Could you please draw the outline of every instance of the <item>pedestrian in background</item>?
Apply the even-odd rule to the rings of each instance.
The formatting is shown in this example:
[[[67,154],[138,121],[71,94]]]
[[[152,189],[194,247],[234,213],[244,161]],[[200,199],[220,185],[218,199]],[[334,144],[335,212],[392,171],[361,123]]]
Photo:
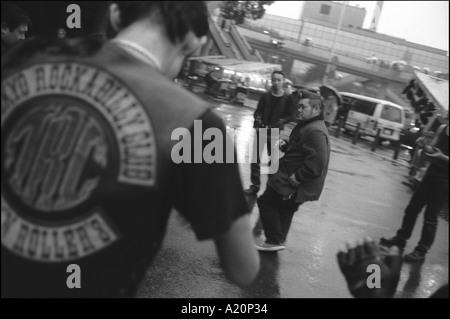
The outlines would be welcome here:
[[[193,121],[200,120],[204,131],[211,128],[218,129],[228,138],[223,122],[211,109],[208,104],[174,83],[172,79],[178,74],[185,58],[197,54],[207,40],[208,27],[207,8],[203,1],[189,2],[118,1],[110,4],[108,10],[111,25],[117,36],[105,44],[94,39],[38,39],[25,43],[2,58],[2,108],[9,110],[2,115],[2,217],[2,297],[131,297],[161,247],[171,211],[174,207],[192,227],[199,240],[214,239],[220,261],[227,277],[237,285],[247,285],[256,277],[259,267],[259,259],[250,230],[249,214],[236,160],[232,163],[192,163],[197,149],[203,153],[204,145],[195,145]],[[191,135],[189,160],[179,163],[173,153],[175,142],[173,134],[181,129],[184,137]],[[27,95],[18,100],[9,88],[14,86],[16,76],[22,74],[20,90],[29,80]],[[71,277],[69,270],[75,265],[80,270],[80,277]]]
[[[289,141],[281,143],[281,148],[286,148],[284,156],[280,159],[279,170],[269,178],[266,190],[257,201],[266,239],[264,243],[256,247],[259,251],[275,251],[285,249],[285,243],[294,213],[298,210],[299,206],[305,202],[318,200],[322,192],[328,169],[330,154],[330,146],[328,132],[323,116],[323,105],[320,95],[303,90],[298,92],[299,96],[297,122],[289,137]]]
[[[438,129],[433,139],[429,145],[425,145],[425,137],[422,137],[417,140],[418,147],[422,148],[422,154],[431,162],[422,180],[415,191],[408,205],[405,210],[401,227],[393,237],[387,239],[382,237],[379,244],[390,247],[396,245],[401,249],[405,248],[407,240],[411,237],[418,215],[426,205],[421,236],[418,244],[412,252],[404,256],[406,261],[415,262],[419,262],[424,260],[434,241],[437,229],[439,213],[444,204],[448,199],[449,171],[448,167],[449,161],[449,128],[448,124],[443,124]]]
[[[284,91],[285,94],[287,95],[291,95],[293,91],[292,85],[292,81],[288,79],[285,79],[285,82],[283,87]]]
[[[261,186],[260,168],[261,158],[265,147],[267,147],[267,153],[270,158],[271,154],[271,148],[273,147],[271,141],[271,128],[282,129],[284,125],[294,119],[296,109],[291,95],[286,95],[284,90],[285,78],[283,71],[274,71],[271,76],[272,84],[271,91],[263,93],[258,102],[257,107],[254,113],[254,127],[256,132],[256,136],[254,140],[255,146],[253,150],[257,152],[253,156],[251,166],[251,184],[249,188],[244,191],[248,195],[257,195]],[[260,135],[260,128],[267,128],[267,134]]]
[[[1,49],[2,55],[13,46],[20,41],[25,39],[28,29],[31,24],[31,20],[27,12],[19,7],[9,4],[4,4],[2,1],[1,8]]]
[[[337,115],[338,105],[337,99],[335,95],[331,93],[328,93],[324,98],[324,121],[326,126],[329,127],[329,126],[334,124],[335,119]]]

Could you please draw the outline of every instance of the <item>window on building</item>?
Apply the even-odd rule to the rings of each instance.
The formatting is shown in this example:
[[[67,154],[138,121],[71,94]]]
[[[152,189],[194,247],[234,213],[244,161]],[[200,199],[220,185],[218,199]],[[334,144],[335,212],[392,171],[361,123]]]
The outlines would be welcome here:
[[[331,6],[330,5],[322,4],[320,9],[320,13],[322,14],[329,15],[331,10]]]

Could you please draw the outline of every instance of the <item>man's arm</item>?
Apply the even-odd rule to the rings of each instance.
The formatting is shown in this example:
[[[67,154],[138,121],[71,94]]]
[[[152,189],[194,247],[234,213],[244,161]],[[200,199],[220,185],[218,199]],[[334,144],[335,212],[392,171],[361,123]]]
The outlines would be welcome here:
[[[446,126],[447,125],[441,125],[438,129],[433,139],[429,145],[425,145],[424,139],[420,138],[418,140],[417,144],[422,147],[423,147],[424,155],[432,162],[436,164],[441,165],[448,166],[449,162],[449,156],[444,154],[443,154],[441,150],[435,147],[438,144],[441,133],[445,130]]]
[[[249,215],[245,215],[235,220],[228,231],[218,236],[214,239],[222,267],[230,280],[239,285],[248,285],[255,279],[259,269],[259,256],[255,248],[255,244],[250,229]]]
[[[285,124],[294,120],[296,115],[297,109],[295,105],[294,100],[291,93],[291,95],[287,96],[286,101],[285,114],[283,114],[283,117],[279,120],[280,124]]]
[[[233,145],[222,121],[213,111],[208,111],[202,118],[202,133],[211,128],[219,129],[223,136],[223,152],[217,152],[223,155],[222,162],[204,163],[193,163],[196,139],[191,133],[191,163],[181,163],[175,165],[172,173],[175,180],[173,192],[174,190],[175,207],[190,224],[199,240],[213,239],[216,245],[219,258],[226,275],[230,280],[239,285],[245,285],[253,281],[259,270],[259,256],[256,250],[249,223],[249,208],[242,187],[235,147],[231,148],[226,145]],[[233,163],[227,163],[227,151],[233,151]],[[210,140],[203,140],[200,150],[204,152]]]
[[[312,131],[307,137],[304,144],[302,146],[302,150],[305,155],[305,158],[303,164],[295,173],[295,177],[297,181],[302,182],[313,180],[321,176],[326,168],[328,157],[327,139],[326,135],[322,132],[318,131]]]
[[[254,127],[256,128],[263,127],[262,116],[263,111],[265,106],[266,93],[264,94],[262,94],[258,102],[257,107],[253,115],[254,119],[255,119],[254,123]]]

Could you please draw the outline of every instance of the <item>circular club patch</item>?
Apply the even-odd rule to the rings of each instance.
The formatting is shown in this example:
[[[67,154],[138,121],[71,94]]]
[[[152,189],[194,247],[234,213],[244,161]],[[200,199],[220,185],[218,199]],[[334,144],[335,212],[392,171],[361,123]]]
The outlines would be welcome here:
[[[136,97],[118,80],[103,70],[80,63],[46,63],[31,66],[2,79],[1,89],[2,109],[1,121],[2,155],[1,159],[2,189],[1,205],[2,245],[14,253],[26,258],[46,262],[63,262],[83,257],[98,252],[115,242],[120,235],[108,220],[101,206],[95,199],[97,194],[104,194],[112,182],[138,186],[151,187],[155,184],[156,162],[156,148],[154,132],[146,112]]]

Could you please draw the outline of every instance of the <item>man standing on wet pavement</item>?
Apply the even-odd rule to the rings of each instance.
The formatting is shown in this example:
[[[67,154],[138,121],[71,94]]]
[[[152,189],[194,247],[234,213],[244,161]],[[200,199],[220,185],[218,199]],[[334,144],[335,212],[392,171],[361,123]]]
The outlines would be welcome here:
[[[330,154],[330,146],[328,132],[324,122],[323,111],[323,104],[320,96],[311,92],[302,90],[298,92],[298,110],[297,117],[298,123],[291,133],[288,142],[282,140],[279,147],[286,148],[285,156],[280,159],[279,170],[269,177],[266,191],[257,201],[266,239],[264,243],[256,247],[259,251],[276,251],[285,249],[285,242],[291,223],[294,214],[300,205],[307,201],[315,201],[319,199],[323,188],[328,169]]]
[[[438,129],[435,136],[430,145],[425,145],[425,137],[419,138],[416,143],[422,150],[423,155],[431,162],[424,177],[418,186],[405,210],[402,224],[396,235],[390,238],[380,238],[380,244],[389,247],[396,245],[401,249],[405,248],[407,241],[411,236],[418,216],[422,209],[426,206],[421,236],[419,242],[413,251],[404,256],[405,260],[411,262],[420,262],[424,260],[427,253],[431,247],[434,241],[437,229],[439,212],[446,200],[448,201],[449,173],[448,165],[449,163],[449,128],[448,124],[443,124]]]
[[[271,154],[271,136],[270,129],[275,128],[282,129],[284,124],[292,120],[295,112],[295,106],[291,95],[285,94],[284,88],[285,78],[283,71],[274,71],[272,74],[272,87],[270,91],[263,94],[258,103],[257,108],[254,113],[254,127],[256,130],[256,136],[255,140],[256,146],[256,162],[252,161],[251,168],[251,186],[244,191],[248,195],[256,195],[260,188],[260,158],[266,144],[269,157]],[[259,128],[268,128],[267,134],[260,134]],[[260,138],[265,140],[260,142]]]

